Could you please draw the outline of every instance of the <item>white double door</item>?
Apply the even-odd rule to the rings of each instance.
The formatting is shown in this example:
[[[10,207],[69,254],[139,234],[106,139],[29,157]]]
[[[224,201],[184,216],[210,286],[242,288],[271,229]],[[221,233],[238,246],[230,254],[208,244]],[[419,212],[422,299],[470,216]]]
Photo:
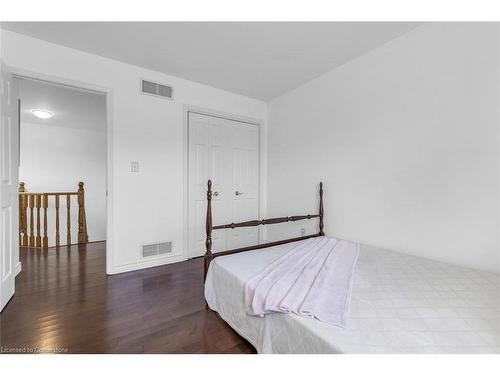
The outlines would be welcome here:
[[[208,178],[212,180],[212,211],[213,225],[217,225],[256,219],[259,217],[259,129],[257,125],[190,112],[188,117],[189,151],[189,210],[188,214],[189,228],[189,256],[193,257],[205,254],[206,227],[207,187]],[[259,239],[258,227],[217,230],[212,231],[212,252],[257,244]]]

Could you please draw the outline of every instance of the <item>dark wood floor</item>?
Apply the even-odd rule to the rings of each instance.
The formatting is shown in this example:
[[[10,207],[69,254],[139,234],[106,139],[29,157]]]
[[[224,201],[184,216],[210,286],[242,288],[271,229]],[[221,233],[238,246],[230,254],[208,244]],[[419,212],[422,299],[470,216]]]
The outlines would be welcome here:
[[[22,271],[16,278],[16,293],[0,316],[0,345],[4,353],[9,350],[81,353],[255,353],[254,348],[239,336],[215,313],[205,309],[203,297],[203,268],[201,259],[194,260],[112,276],[105,276],[105,242],[88,244],[80,249],[76,246],[44,250],[22,248],[20,252]]]

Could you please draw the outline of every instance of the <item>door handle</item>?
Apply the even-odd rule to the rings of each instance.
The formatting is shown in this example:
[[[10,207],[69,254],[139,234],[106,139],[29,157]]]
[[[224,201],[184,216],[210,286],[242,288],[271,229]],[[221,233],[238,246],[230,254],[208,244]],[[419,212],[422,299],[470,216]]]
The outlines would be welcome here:
[[[235,193],[234,193],[236,196],[243,195],[243,192],[235,191]]]
[[[215,191],[213,194],[214,196],[218,196],[219,194],[219,192]]]

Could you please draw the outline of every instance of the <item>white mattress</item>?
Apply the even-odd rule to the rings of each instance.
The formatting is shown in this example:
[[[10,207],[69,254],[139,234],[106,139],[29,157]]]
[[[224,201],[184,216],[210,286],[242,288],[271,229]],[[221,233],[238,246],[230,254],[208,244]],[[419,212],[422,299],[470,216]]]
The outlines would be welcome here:
[[[278,246],[214,258],[211,263],[205,286],[205,294],[210,308],[216,311],[234,329],[254,346],[259,353],[500,353],[500,275],[463,268],[444,263],[362,245],[354,275],[351,305],[346,322],[346,329],[291,314],[270,314],[262,318],[247,315],[244,308],[243,284],[267,265],[290,249],[290,244]]]

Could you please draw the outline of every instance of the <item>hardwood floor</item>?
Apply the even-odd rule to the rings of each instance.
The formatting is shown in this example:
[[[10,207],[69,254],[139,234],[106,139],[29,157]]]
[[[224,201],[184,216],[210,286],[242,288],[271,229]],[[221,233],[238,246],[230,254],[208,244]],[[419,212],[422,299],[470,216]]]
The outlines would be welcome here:
[[[16,294],[0,315],[0,346],[3,353],[10,351],[80,353],[255,353],[254,348],[237,334],[213,311],[205,309],[203,297],[203,260],[199,259],[112,276],[105,276],[105,242],[82,246],[52,248],[46,250],[21,248],[20,253],[22,272],[16,277]]]

